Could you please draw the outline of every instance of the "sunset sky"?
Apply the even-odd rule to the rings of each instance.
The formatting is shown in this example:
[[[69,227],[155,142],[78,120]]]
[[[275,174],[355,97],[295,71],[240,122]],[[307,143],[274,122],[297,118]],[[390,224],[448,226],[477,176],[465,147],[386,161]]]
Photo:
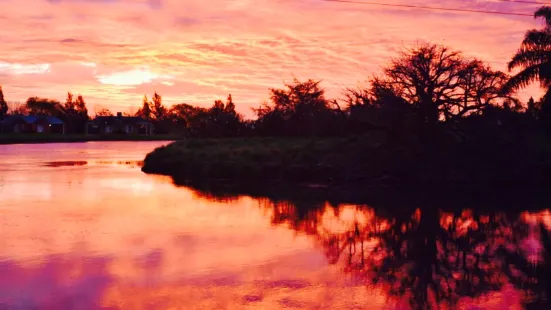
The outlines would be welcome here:
[[[518,47],[526,30],[540,25],[532,17],[435,11],[310,0],[214,0],[202,1],[180,0],[0,0],[0,79],[7,101],[24,101],[31,95],[63,100],[68,90],[83,95],[91,112],[103,108],[119,111],[137,110],[143,96],[158,91],[166,104],[183,103],[207,106],[231,93],[239,111],[251,117],[251,108],[268,98],[268,88],[280,86],[294,77],[301,79],[322,79],[329,96],[336,97],[344,87],[357,85],[379,70],[401,47],[421,42],[430,42],[444,44],[491,63],[497,69],[506,70],[505,64]],[[541,5],[500,1],[466,0],[437,1],[433,0],[392,0],[380,2],[388,3],[499,11],[531,14]]]

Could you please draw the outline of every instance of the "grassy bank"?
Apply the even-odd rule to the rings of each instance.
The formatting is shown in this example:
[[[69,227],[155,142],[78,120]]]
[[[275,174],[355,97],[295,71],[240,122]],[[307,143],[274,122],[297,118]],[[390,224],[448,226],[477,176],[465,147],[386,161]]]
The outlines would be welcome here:
[[[71,134],[67,135],[53,134],[0,134],[0,144],[14,144],[37,143],[53,143],[76,142],[105,141],[170,141],[179,140],[181,137],[173,135],[158,135],[144,136],[122,135],[85,135]]]
[[[362,163],[362,150],[366,147],[356,138],[320,138],[316,139],[300,138],[244,138],[240,139],[195,139],[175,142],[165,147],[159,148],[146,156],[143,169],[144,172],[170,175],[180,180],[230,180],[257,183],[271,183],[283,181],[318,183],[356,181],[364,176],[366,167],[359,167]],[[383,176],[383,171],[377,171],[374,166],[369,174]],[[375,155],[372,151],[370,158]]]
[[[145,172],[172,176],[176,184],[211,184],[215,182],[228,182],[246,189],[254,186],[275,187],[317,184],[328,189],[319,192],[334,190],[360,192],[367,189],[372,194],[383,196],[411,193],[418,197],[450,199],[461,199],[467,196],[479,199],[494,197],[501,199],[509,195],[519,201],[540,197],[551,182],[551,150],[539,141],[510,137],[499,139],[494,136],[478,136],[477,140],[458,143],[454,142],[441,145],[438,154],[430,153],[419,142],[402,140],[379,133],[358,136],[335,138],[251,138],[229,139],[193,139],[175,142],[157,149],[146,156],[142,170]]]

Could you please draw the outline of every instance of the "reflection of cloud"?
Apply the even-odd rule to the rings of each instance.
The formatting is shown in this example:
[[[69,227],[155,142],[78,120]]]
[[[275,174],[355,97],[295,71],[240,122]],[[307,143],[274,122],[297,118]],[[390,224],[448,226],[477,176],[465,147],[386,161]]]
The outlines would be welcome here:
[[[154,186],[153,182],[136,181],[136,180],[129,178],[115,178],[113,179],[108,179],[101,181],[101,185],[107,188],[118,190],[128,190],[134,193],[137,193],[141,195],[144,195],[154,190]]]
[[[0,305],[12,309],[95,309],[99,308],[98,302],[112,280],[107,270],[109,259],[100,257],[87,257],[64,255],[53,255],[40,258],[41,264],[28,265],[24,263],[11,260],[5,257],[0,257]]]
[[[0,148],[0,163],[10,163],[10,171],[3,168],[0,174],[2,238],[0,242],[0,303],[28,308],[37,305],[53,309],[75,309],[73,302],[80,299],[82,308],[141,309],[242,308],[246,305],[261,309],[280,309],[285,306],[289,307],[349,309],[395,309],[396,301],[362,274],[352,276],[343,274],[344,263],[330,266],[324,248],[323,237],[344,251],[340,262],[345,262],[348,253],[372,249],[370,238],[347,249],[347,243],[372,231],[386,231],[394,222],[381,218],[376,209],[347,205],[335,210],[326,204],[305,202],[295,204],[243,197],[222,202],[200,199],[191,189],[174,187],[166,177],[144,175],[136,168],[126,165],[142,158],[144,154],[165,142],[96,142],[78,144],[20,145]],[[480,300],[468,301],[469,305],[483,303],[487,308],[498,309],[505,303],[516,304],[520,297],[508,287]],[[441,219],[445,225],[454,224],[462,236],[466,227],[473,227],[473,214],[465,213],[459,218]],[[85,166],[57,167],[41,167],[42,162],[55,161],[66,164],[76,160],[89,163]],[[39,197],[34,190],[48,187],[48,196]]]
[[[240,309],[247,305],[260,309],[280,309],[282,305],[302,305],[306,308],[318,308],[349,309],[356,308],[383,309],[385,302],[384,292],[373,288],[367,288],[361,283],[353,285],[339,275],[340,271],[330,268],[326,264],[312,268],[311,262],[300,254],[274,256],[270,261],[243,265],[221,270],[221,266],[207,270],[199,275],[174,272],[161,274],[159,269],[149,273],[134,264],[132,269],[123,271],[131,278],[118,277],[119,281],[110,286],[103,296],[102,305],[108,307],[125,305],[123,308],[140,308],[153,303],[159,308],[185,309],[189,308],[204,309],[220,308],[229,309]],[[123,268],[128,268],[128,264],[121,264],[110,270],[120,274]],[[171,269],[177,266],[164,261],[163,269]]]

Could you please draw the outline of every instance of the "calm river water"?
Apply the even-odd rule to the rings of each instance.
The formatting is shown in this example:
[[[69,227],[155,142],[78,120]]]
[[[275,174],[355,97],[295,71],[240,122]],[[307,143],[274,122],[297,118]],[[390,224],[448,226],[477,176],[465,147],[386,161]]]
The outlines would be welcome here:
[[[163,142],[95,142],[85,143],[0,146],[0,309],[376,309],[412,309],[436,304],[464,309],[522,309],[531,298],[528,293],[513,288],[514,281],[528,282],[536,276],[520,267],[509,276],[507,258],[521,252],[532,263],[542,261],[539,223],[549,218],[548,212],[519,214],[514,216],[439,213],[434,222],[419,220],[432,218],[421,210],[397,218],[381,216],[368,206],[312,204],[310,208],[295,203],[243,197],[220,199],[183,187],[173,185],[170,178],[143,174],[137,162]],[[545,288],[537,284],[531,295]],[[511,255],[499,256],[504,250]]]

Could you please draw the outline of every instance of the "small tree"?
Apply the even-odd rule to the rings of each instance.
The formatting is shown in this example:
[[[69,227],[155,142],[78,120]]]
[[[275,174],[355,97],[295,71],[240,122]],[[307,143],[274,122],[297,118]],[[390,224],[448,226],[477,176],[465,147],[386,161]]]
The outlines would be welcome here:
[[[113,113],[108,109],[106,108],[104,108],[100,110],[95,113],[96,116],[113,116]]]
[[[2,88],[2,86],[0,86],[0,120],[4,118],[7,114],[8,110],[8,106],[6,101],[5,100]]]
[[[334,114],[332,110],[329,106],[329,102],[325,97],[324,90],[319,87],[321,81],[309,80],[304,82],[294,79],[293,84],[285,84],[285,88],[281,89],[270,89],[271,95],[271,102],[263,104],[260,108],[254,110],[258,117],[256,124],[259,129],[263,134],[272,135],[314,135],[322,133],[327,130],[333,130],[335,127],[329,124]]]
[[[64,108],[59,101],[45,98],[35,97],[29,97],[26,102],[26,107],[30,114],[39,115],[50,116],[63,117],[65,114]]]
[[[13,102],[9,105],[9,109],[8,114],[13,115],[28,115],[29,113],[29,112],[25,104],[22,104],[17,102]]]
[[[73,100],[73,94],[70,92],[68,92],[66,100],[64,107],[65,111],[69,114],[76,114],[75,103]]]
[[[536,101],[532,98],[531,96],[527,103],[526,114],[531,117],[536,118],[538,117],[538,112],[539,112],[541,107],[539,102],[534,102]]]
[[[176,104],[171,107],[169,111],[169,115],[171,122],[179,128],[186,133],[190,135],[198,135],[203,127],[206,113],[206,109],[198,107],[183,103],[184,104]]]
[[[237,113],[235,111],[235,104],[233,103],[232,96],[230,93],[227,98],[227,101],[225,107],[225,111],[228,113],[233,114]]]
[[[161,121],[167,118],[167,111],[168,111],[164,105],[163,107],[162,101],[162,97],[156,92],[155,92],[152,98],[152,106],[151,113],[153,118],[157,121]]]
[[[142,107],[136,112],[136,116],[138,116],[147,120],[150,120],[152,115],[151,106],[151,104],[148,99],[146,95],[145,94],[143,98]]]
[[[79,94],[75,102],[75,109],[78,115],[83,118],[88,118],[88,112],[85,101],[84,102],[83,96]]]

